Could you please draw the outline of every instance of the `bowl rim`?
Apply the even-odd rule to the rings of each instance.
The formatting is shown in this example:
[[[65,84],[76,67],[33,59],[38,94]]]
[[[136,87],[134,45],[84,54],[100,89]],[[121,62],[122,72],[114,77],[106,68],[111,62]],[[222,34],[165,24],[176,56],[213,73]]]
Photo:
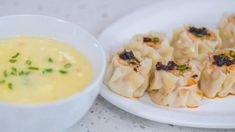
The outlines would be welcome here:
[[[101,58],[102,58],[101,67],[100,71],[98,71],[97,77],[93,78],[90,84],[85,87],[82,91],[74,93],[73,95],[55,100],[50,102],[36,103],[31,103],[27,104],[21,103],[16,103],[0,102],[0,106],[14,107],[21,108],[29,108],[48,107],[55,106],[59,105],[64,104],[82,96],[90,92],[96,87],[99,87],[98,89],[100,90],[99,82],[102,83],[103,77],[104,76],[107,63],[107,58],[103,47],[97,39],[89,32],[80,26],[71,22],[65,20],[52,16],[41,15],[35,14],[17,14],[15,15],[10,15],[0,16],[0,22],[2,19],[6,19],[14,17],[39,17],[47,19],[52,21],[59,22],[61,23],[70,25],[81,31],[84,34],[94,41],[94,44],[99,50]]]

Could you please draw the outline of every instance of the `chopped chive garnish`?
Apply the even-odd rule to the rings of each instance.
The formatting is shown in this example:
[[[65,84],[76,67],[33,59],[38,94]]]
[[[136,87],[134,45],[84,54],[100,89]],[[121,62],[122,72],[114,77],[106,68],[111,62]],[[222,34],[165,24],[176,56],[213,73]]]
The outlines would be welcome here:
[[[24,72],[26,71],[21,70],[23,71],[21,71],[17,74],[21,76],[24,75],[29,75],[30,73],[30,71]]]
[[[23,73],[25,74],[23,75],[28,75],[32,72],[28,71]]]
[[[156,38],[153,38],[153,42],[156,43],[160,42],[160,39],[158,37],[154,37]]]
[[[10,63],[14,63],[18,60],[14,59],[10,59],[9,61]]]
[[[26,60],[26,62],[24,62],[28,65],[31,65],[32,63],[32,61],[30,60]]]
[[[0,80],[0,84],[6,83],[5,82],[5,80]]]
[[[12,58],[16,58],[21,54],[18,52],[13,56],[12,57]]]
[[[64,70],[62,70],[58,71],[62,74],[66,74],[68,72]]]
[[[184,63],[183,65],[178,65],[177,69],[182,72],[183,71],[187,69],[187,67]]]
[[[230,49],[229,54],[230,56],[234,58],[235,56],[235,52],[231,50]]]
[[[13,67],[11,69],[13,70],[9,73],[12,75],[17,75],[17,68]]]
[[[6,71],[5,69],[3,73],[4,77],[8,77],[7,69]]]
[[[45,69],[44,69],[42,73],[45,74],[43,73],[48,73],[53,72],[53,69],[51,68],[47,68]]]
[[[16,75],[18,74],[15,72],[10,72],[10,74],[15,76]]]
[[[12,71],[15,72],[17,72],[17,68],[13,67],[12,66]]]
[[[52,58],[48,58],[48,62],[52,63],[53,61],[53,59]]]
[[[13,83],[8,83],[8,87],[11,91],[13,89],[12,84]]]
[[[19,76],[24,75],[24,71],[23,70],[19,72],[18,75],[21,75]]]
[[[28,69],[33,70],[39,70],[39,68],[37,67],[28,67]]]
[[[69,68],[73,65],[70,63],[68,63],[64,65],[64,68]]]

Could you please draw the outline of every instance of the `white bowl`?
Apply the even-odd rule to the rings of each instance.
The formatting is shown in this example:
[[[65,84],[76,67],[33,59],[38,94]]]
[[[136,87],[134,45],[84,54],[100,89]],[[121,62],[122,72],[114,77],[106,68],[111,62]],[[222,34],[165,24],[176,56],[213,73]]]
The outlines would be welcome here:
[[[22,104],[16,104],[0,103],[0,131],[5,132],[7,131],[12,132],[17,131],[28,132],[26,131],[35,132],[43,132],[47,131],[51,132],[58,131],[65,129],[71,126],[84,116],[84,115],[89,109],[95,100],[98,94],[100,88],[100,84],[104,73],[106,62],[106,58],[103,50],[96,39],[89,33],[78,26],[62,20],[55,18],[45,16],[31,15],[14,15],[12,16],[8,16],[0,17],[0,38],[10,37],[20,35],[40,36],[44,36],[61,40],[70,44],[74,47],[80,52],[87,56],[92,64],[94,73],[94,78],[90,85],[82,91],[70,97],[59,100],[54,102],[41,104],[34,104],[30,105]]]

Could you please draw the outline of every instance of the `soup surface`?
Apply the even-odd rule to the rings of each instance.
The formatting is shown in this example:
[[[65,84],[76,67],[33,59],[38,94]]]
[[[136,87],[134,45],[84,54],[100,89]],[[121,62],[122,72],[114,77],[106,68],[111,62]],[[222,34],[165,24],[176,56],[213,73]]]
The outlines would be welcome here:
[[[0,40],[0,102],[20,103],[24,103],[28,104],[35,103],[51,102],[65,97],[70,96],[82,90],[91,82],[92,78],[92,67],[87,58],[80,53],[75,49],[58,40],[42,37],[35,37],[22,36],[18,37],[10,38]]]

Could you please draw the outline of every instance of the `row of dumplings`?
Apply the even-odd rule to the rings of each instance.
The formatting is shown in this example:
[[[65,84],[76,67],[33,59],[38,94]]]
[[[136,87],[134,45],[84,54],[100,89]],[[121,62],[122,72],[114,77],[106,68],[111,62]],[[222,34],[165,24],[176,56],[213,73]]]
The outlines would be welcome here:
[[[106,85],[114,92],[122,96],[130,98],[141,98],[146,91],[153,102],[159,105],[173,107],[185,107],[194,108],[200,106],[203,97],[213,98],[218,97],[225,97],[231,94],[235,94],[235,15],[224,16],[219,25],[219,30],[215,30],[207,27],[192,26],[185,26],[175,32],[171,41],[169,41],[165,34],[161,33],[151,32],[147,34],[141,34],[134,36],[128,44],[124,45],[124,48],[112,56],[106,73],[105,80]]]

